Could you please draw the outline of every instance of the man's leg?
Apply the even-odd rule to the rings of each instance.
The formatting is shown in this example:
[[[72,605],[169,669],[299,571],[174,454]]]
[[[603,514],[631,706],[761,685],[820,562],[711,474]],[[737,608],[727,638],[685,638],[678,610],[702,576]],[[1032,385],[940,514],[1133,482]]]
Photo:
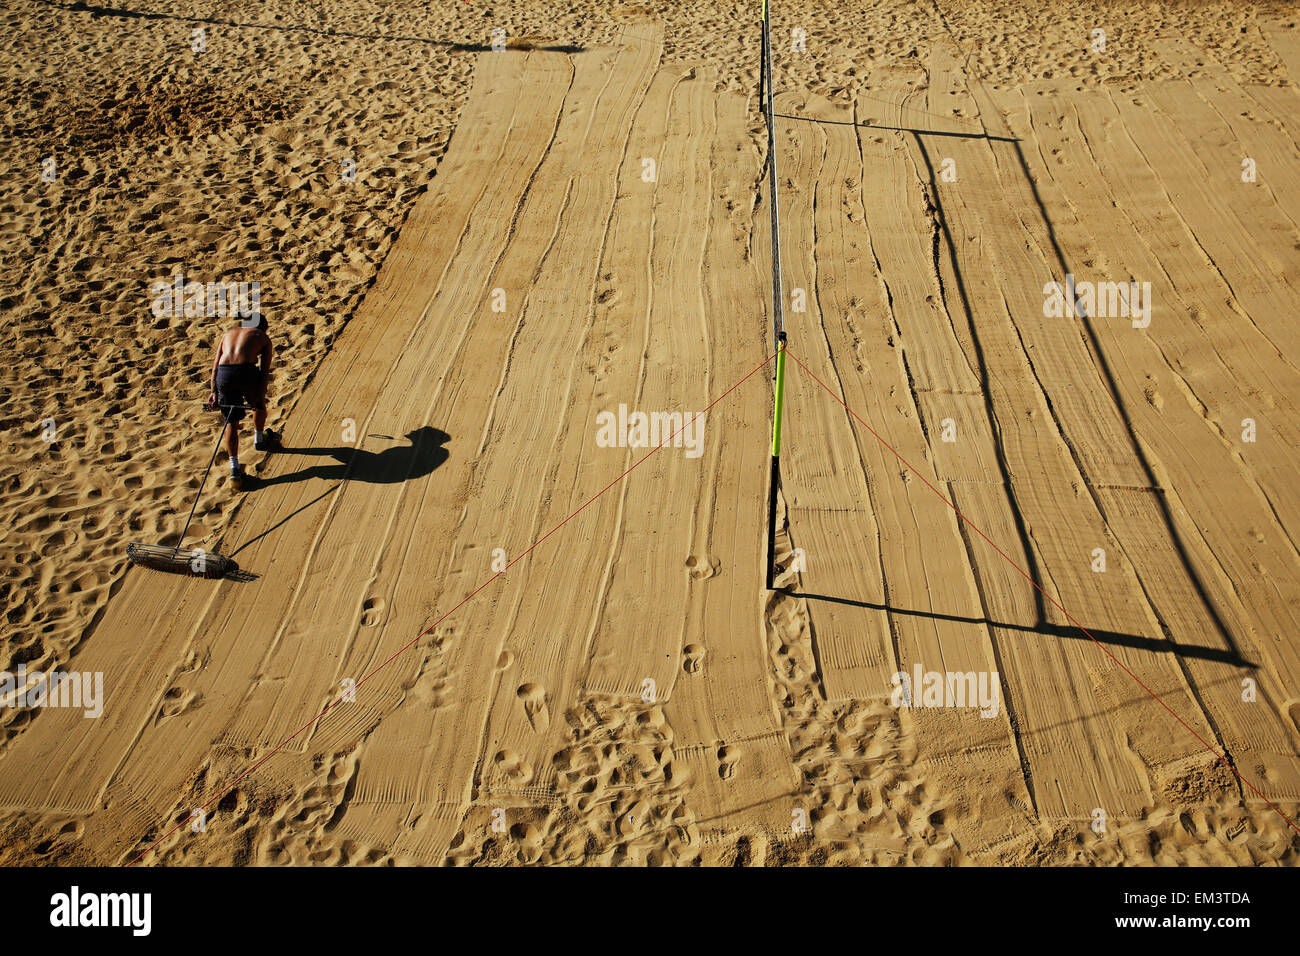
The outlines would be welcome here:
[[[264,385],[260,385],[253,416],[254,422],[254,448],[260,451],[270,451],[274,443],[274,436],[265,434],[266,420],[267,416]]]
[[[244,413],[233,406],[243,404],[243,399],[232,386],[230,371],[228,366],[221,366],[217,368],[216,379],[214,383],[218,408],[224,414],[226,423],[223,432],[223,446],[229,457],[231,474],[238,474],[240,470],[238,459],[238,423]]]
[[[229,457],[231,473],[235,474],[239,471],[238,452],[238,423],[232,422],[225,426],[224,447]]]

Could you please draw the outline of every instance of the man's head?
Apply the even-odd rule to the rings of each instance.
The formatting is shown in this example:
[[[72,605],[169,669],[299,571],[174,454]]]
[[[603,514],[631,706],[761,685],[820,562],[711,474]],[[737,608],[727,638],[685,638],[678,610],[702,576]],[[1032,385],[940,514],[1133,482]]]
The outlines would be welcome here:
[[[254,328],[266,334],[268,325],[265,315],[261,311],[247,318],[240,321],[240,326],[246,328]]]

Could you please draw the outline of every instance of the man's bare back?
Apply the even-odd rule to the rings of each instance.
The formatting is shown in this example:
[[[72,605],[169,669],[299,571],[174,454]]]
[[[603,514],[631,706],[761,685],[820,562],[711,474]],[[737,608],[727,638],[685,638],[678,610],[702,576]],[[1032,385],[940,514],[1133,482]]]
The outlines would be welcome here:
[[[226,331],[218,348],[215,365],[228,364],[255,364],[264,357],[263,371],[269,370],[271,347],[270,338],[259,328],[248,328],[240,326]]]

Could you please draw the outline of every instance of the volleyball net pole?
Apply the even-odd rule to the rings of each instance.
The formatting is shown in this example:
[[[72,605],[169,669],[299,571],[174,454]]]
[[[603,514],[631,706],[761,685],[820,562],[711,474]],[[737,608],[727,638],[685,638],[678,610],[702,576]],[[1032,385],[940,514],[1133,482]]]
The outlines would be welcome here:
[[[769,178],[772,257],[773,346],[776,355],[774,412],[769,486],[766,588],[770,591],[775,589],[777,496],[780,488],[780,448],[784,383],[786,336],[783,318],[783,301],[778,206],[778,180],[776,162],[772,55],[769,0],[762,0],[762,40],[760,74],[760,97],[767,124],[767,158]]]

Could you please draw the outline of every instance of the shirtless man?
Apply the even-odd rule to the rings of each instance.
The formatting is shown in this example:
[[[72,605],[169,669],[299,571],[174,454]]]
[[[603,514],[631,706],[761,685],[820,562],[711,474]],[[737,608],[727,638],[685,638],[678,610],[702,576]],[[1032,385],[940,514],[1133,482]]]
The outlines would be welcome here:
[[[231,478],[244,479],[245,473],[238,460],[238,424],[245,415],[244,405],[254,408],[254,443],[256,451],[264,451],[273,447],[277,436],[265,429],[266,413],[265,396],[273,355],[271,340],[266,332],[267,323],[264,316],[259,316],[256,326],[248,327],[241,325],[227,331],[218,346],[211,373],[209,404],[217,406],[217,410],[230,416],[224,435],[224,446],[229,456]]]

